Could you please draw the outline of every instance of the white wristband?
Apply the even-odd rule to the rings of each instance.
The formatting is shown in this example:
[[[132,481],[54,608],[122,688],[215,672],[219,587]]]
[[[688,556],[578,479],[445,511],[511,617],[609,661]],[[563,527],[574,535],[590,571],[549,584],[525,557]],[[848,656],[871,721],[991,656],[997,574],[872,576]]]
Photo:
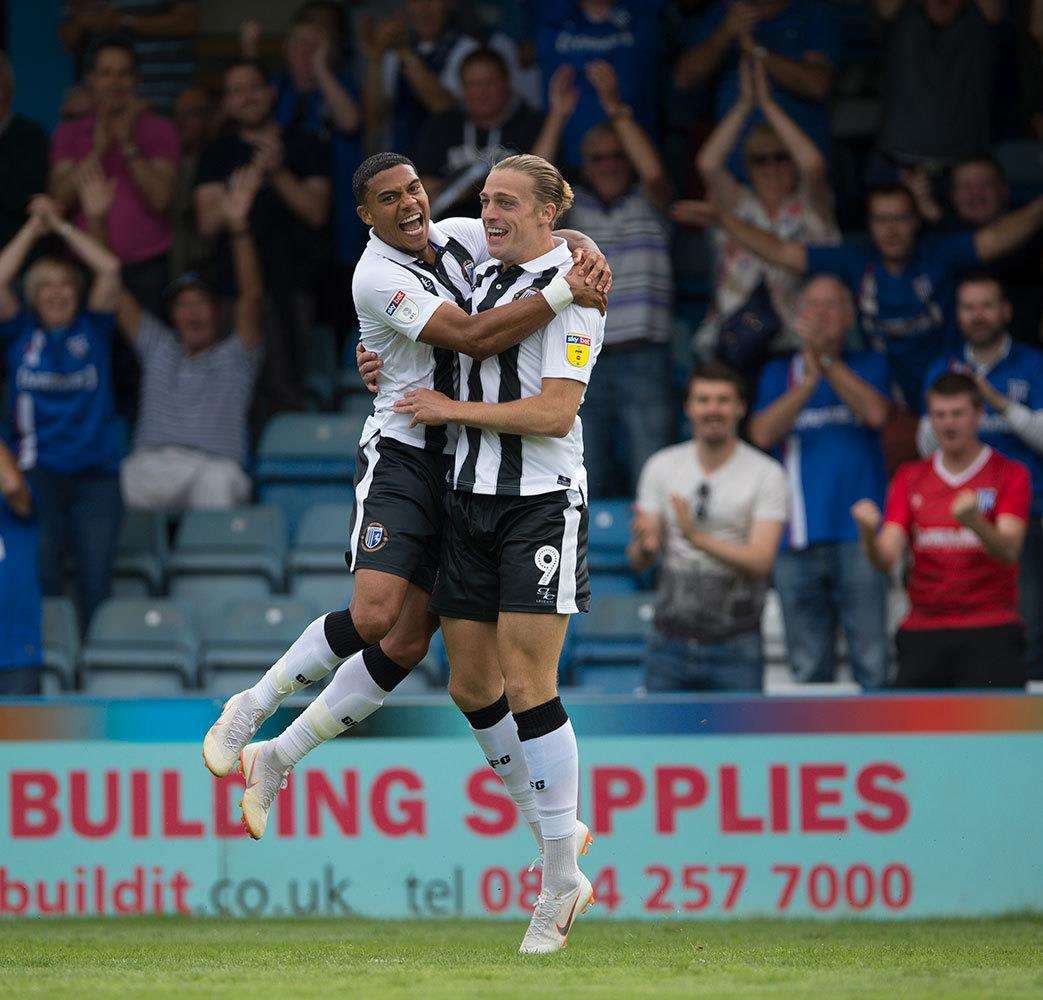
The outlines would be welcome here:
[[[573,303],[573,293],[564,276],[558,275],[550,281],[546,287],[541,292],[556,315],[560,314],[563,310]]]

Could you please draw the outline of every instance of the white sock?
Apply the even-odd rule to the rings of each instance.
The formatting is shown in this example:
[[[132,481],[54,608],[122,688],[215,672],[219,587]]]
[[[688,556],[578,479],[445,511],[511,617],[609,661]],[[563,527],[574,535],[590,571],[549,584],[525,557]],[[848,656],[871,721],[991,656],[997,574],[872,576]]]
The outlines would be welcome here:
[[[579,874],[574,840],[578,811],[578,749],[571,720],[549,733],[521,742],[535,792],[543,841],[543,885],[553,892],[562,892],[575,887]]]
[[[373,681],[364,663],[363,651],[359,651],[345,661],[322,692],[275,740],[275,749],[285,765],[295,764],[319,744],[338,735],[351,726],[361,721],[381,707],[388,693]]]
[[[489,727],[482,729],[472,728],[472,732],[483,752],[487,761],[502,781],[515,804],[528,824],[541,850],[543,846],[540,828],[539,813],[536,803],[535,792],[531,785],[529,770],[513,717],[509,712],[500,721]]]
[[[311,623],[293,644],[249,691],[256,704],[270,714],[292,693],[321,678],[343,661],[334,653],[326,640],[324,627],[325,615]]]

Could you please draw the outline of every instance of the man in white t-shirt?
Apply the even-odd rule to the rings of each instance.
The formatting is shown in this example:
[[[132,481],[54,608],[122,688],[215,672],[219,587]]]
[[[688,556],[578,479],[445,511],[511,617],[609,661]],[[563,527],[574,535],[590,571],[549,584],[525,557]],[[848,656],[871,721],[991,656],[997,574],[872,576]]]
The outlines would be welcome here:
[[[763,669],[760,623],[767,586],[787,516],[787,490],[782,465],[738,439],[738,427],[746,411],[740,378],[722,363],[712,362],[697,368],[689,383],[686,412],[693,426],[693,440],[663,449],[651,457],[642,471],[628,557],[638,573],[660,561],[659,582],[654,627],[646,652],[646,686],[649,691],[694,690],[760,691]]]

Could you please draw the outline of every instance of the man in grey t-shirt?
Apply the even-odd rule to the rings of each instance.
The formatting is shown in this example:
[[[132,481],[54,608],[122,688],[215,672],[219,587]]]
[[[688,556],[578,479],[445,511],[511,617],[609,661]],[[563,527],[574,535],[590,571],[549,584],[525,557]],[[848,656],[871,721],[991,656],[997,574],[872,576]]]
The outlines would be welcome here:
[[[247,221],[261,177],[248,166],[234,174],[224,195],[223,211],[233,253],[237,290],[232,335],[218,340],[220,308],[215,295],[197,274],[185,274],[168,290],[173,330],[145,311],[127,291],[122,294],[116,311],[119,329],[138,354],[142,369],[141,396],[133,449],[121,466],[121,486],[127,507],[142,509],[213,509],[231,507],[248,499],[252,485],[243,468],[246,455],[247,414],[262,357],[260,315],[263,292],[257,256]]]
[[[647,690],[761,690],[763,671],[760,622],[767,586],[787,516],[787,490],[782,465],[738,439],[738,426],[745,412],[739,376],[723,365],[714,361],[698,368],[690,380],[685,410],[693,426],[693,440],[658,451],[642,469],[628,557],[636,572],[661,562],[654,628],[645,654]]]

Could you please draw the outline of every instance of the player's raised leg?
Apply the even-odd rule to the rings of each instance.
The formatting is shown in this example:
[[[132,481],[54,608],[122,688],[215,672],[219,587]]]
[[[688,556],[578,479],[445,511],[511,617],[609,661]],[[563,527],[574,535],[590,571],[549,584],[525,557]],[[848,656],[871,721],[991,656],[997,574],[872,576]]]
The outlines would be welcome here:
[[[207,768],[217,776],[227,775],[235,768],[242,750],[263,723],[287,697],[323,677],[350,657],[375,644],[388,634],[402,612],[409,583],[402,577],[373,570],[360,570],[356,573],[356,586],[349,609],[325,614],[312,622],[279,660],[250,688],[232,697],[225,705],[221,715],[204,739],[203,755]],[[407,672],[413,663],[401,664]]]
[[[438,620],[426,612],[430,594],[411,583],[407,588],[400,616],[384,640],[352,655],[339,668],[327,686],[275,740],[246,745],[240,755],[246,786],[242,801],[243,819],[252,837],[259,839],[264,833],[271,804],[290,771],[303,757],[321,743],[333,738],[377,711],[387,696],[425,655]]]

